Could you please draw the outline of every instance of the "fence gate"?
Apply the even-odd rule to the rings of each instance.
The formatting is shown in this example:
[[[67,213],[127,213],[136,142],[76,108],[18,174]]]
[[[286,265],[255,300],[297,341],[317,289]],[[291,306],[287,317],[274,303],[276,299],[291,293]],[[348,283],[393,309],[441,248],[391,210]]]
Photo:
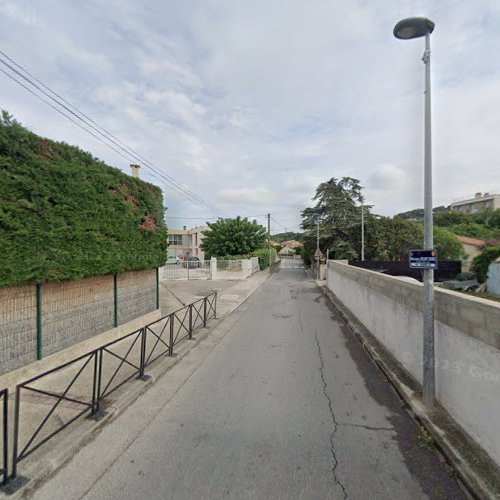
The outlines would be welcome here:
[[[163,280],[185,280],[208,279],[211,277],[211,261],[185,261],[175,264],[167,264],[162,269],[163,274],[162,277]]]

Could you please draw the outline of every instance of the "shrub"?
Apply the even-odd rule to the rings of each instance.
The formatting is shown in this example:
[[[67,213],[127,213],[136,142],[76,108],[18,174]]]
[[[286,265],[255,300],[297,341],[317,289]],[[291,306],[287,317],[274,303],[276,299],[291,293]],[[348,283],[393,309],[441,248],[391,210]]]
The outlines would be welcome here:
[[[271,254],[271,265],[276,261],[277,251],[273,248],[270,249],[266,248],[255,250],[252,254],[253,257],[258,257],[259,261],[259,266],[261,270],[265,269],[270,266],[269,258]]]
[[[478,281],[482,283],[486,281],[487,278],[488,268],[491,262],[495,261],[500,255],[500,247],[486,247],[480,254],[473,259],[471,267],[472,271],[476,273]]]

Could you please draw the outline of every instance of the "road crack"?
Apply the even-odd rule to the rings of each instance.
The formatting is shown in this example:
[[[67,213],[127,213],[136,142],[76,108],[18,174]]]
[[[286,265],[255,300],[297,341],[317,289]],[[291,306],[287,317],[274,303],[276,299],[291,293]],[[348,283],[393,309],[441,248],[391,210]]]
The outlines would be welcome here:
[[[349,498],[345,487],[338,477],[336,471],[339,462],[335,451],[334,438],[336,432],[339,426],[336,419],[332,401],[327,391],[327,385],[324,373],[324,361],[320,344],[317,332],[315,330],[315,339],[320,361],[320,366],[319,371],[323,386],[323,393],[327,401],[330,414],[333,425],[333,429],[330,435],[330,450],[334,463],[332,471],[334,481],[342,490],[345,499]]]

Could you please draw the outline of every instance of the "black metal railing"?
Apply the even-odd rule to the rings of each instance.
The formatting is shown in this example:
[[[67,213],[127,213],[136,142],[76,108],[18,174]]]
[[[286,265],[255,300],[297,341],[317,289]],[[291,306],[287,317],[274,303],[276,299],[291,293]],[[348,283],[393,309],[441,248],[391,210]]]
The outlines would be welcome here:
[[[185,339],[193,340],[193,332],[201,326],[206,327],[208,319],[216,318],[216,307],[217,293],[215,292],[176,311],[146,326],[145,347],[145,367],[163,355],[175,356],[174,347]],[[150,340],[153,342],[152,346]]]
[[[4,389],[0,391],[0,397],[2,401],[2,462],[0,470],[1,476],[1,484],[4,485],[7,483],[8,479],[8,419],[9,415],[8,410],[8,389]]]
[[[217,293],[213,293],[146,326],[32,378],[17,385],[15,399],[13,450],[11,476],[7,475],[8,396],[7,389],[0,392],[0,397],[4,397],[4,439],[3,448],[4,466],[2,470],[4,482],[17,476],[18,464],[55,436],[85,414],[98,419],[103,415],[103,411],[106,406],[106,400],[111,394],[133,378],[145,378],[145,368],[162,356],[174,356],[174,347],[184,339],[193,339],[193,331],[202,326],[206,327],[209,319],[216,318],[216,307]],[[25,432],[21,443],[21,424],[24,408],[29,405],[28,394],[35,398],[41,398],[50,408],[38,422]],[[58,383],[63,386],[58,390],[54,387]],[[57,410],[64,408],[54,419]]]

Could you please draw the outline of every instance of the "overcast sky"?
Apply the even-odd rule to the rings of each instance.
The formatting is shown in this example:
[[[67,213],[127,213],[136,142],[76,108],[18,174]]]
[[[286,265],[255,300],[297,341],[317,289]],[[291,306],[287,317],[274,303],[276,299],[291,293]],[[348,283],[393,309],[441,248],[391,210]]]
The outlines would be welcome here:
[[[0,37],[2,50],[71,102],[172,177],[219,208],[224,215],[260,216],[270,212],[278,222],[290,229],[297,229],[301,210],[310,205],[317,184],[332,177],[352,176],[362,181],[366,199],[378,214],[391,214],[423,206],[422,175],[423,153],[423,40],[399,41],[392,36],[393,24],[406,16],[425,15],[437,23],[432,37],[434,205],[446,204],[477,191],[500,191],[500,2],[496,0],[253,0],[145,1],[117,0],[74,2],[59,0],[0,0]],[[0,73],[0,105],[35,133],[77,145],[128,173],[129,162],[65,119]],[[190,217],[194,219],[167,219],[168,226],[199,225],[214,214],[194,205],[163,185],[168,217]],[[141,177],[156,184],[161,184],[143,167]],[[282,229],[273,222],[274,232]]]

